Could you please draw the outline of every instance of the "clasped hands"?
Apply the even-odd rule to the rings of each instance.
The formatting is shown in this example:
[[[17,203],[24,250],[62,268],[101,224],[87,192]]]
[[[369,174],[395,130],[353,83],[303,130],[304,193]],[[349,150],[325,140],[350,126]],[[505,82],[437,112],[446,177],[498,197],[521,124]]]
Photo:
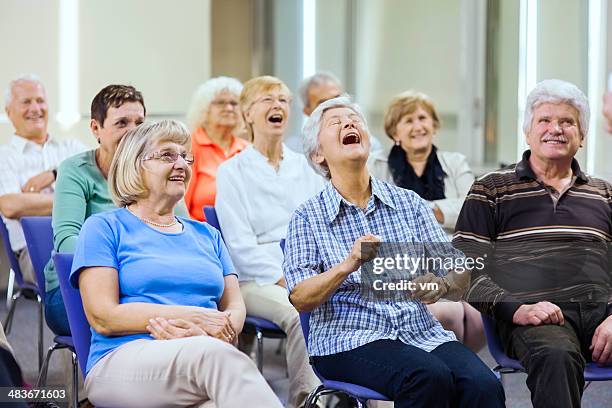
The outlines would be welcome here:
[[[231,323],[230,317],[231,312],[227,311],[223,312],[212,309],[180,318],[167,319],[161,317],[150,319],[146,328],[154,339],[162,340],[196,336],[210,336],[231,344],[236,344],[238,336]]]
[[[449,290],[448,281],[429,272],[423,275],[411,280],[415,283],[415,290],[411,292],[412,298],[420,300],[423,304],[431,304],[436,302],[447,294]],[[361,265],[375,258],[381,241],[380,237],[371,234],[367,234],[357,239],[354,243],[351,251],[343,262],[347,271],[352,272],[358,270]],[[426,285],[429,283],[434,283],[434,285]],[[362,243],[366,244],[362,249]],[[438,288],[436,289],[428,289],[430,288]]]

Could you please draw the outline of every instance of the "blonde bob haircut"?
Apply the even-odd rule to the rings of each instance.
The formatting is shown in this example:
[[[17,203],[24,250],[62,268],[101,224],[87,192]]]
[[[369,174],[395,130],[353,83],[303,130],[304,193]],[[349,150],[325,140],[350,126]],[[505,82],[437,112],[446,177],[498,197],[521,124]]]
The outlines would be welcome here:
[[[261,77],[256,77],[244,83],[239,102],[245,125],[248,132],[248,139],[252,142],[254,138],[253,129],[251,124],[247,122],[245,114],[258,99],[268,93],[274,90],[279,90],[284,93],[290,98],[292,97],[291,92],[284,82],[277,78],[272,76],[259,76]]]
[[[408,90],[397,95],[390,102],[385,112],[384,119],[384,126],[387,136],[392,139],[395,133],[398,124],[405,115],[414,113],[421,106],[432,118],[434,125],[434,129],[439,129],[440,125],[439,117],[431,100],[426,94],[412,90]]]
[[[109,191],[116,206],[123,207],[136,203],[139,199],[147,197],[149,192],[144,182],[142,165],[144,156],[150,153],[158,144],[170,142],[181,145],[191,151],[191,139],[189,131],[183,123],[173,120],[162,120],[162,121],[143,124],[129,131],[122,139],[112,160],[108,176]]]

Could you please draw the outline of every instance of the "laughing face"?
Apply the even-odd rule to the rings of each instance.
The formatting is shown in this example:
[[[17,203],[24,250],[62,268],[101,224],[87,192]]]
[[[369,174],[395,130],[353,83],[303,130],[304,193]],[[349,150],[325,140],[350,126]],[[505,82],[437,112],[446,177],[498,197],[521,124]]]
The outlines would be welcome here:
[[[544,103],[533,109],[533,116],[530,128],[526,136],[527,143],[530,147],[533,157],[543,162],[547,162],[553,160],[567,160],[573,158],[580,147],[582,147],[583,137],[580,133],[578,123],[579,112],[572,106],[564,103],[557,104],[549,103]]]
[[[48,112],[45,90],[41,84],[33,81],[21,81],[13,86],[11,94],[11,102],[6,108],[6,112],[14,127],[16,134],[29,140],[39,143],[45,142],[47,134]]]
[[[369,136],[364,123],[360,116],[351,109],[346,107],[339,107],[329,109],[324,113],[321,122],[321,129],[319,135],[319,148],[313,159],[320,164],[327,163],[327,166],[331,169],[345,163],[358,161],[365,163],[368,157],[370,149],[370,143]]]
[[[245,114],[246,121],[251,124],[255,138],[258,135],[269,135],[282,137],[287,126],[290,112],[290,96],[279,89],[275,89],[267,92],[258,97]]]

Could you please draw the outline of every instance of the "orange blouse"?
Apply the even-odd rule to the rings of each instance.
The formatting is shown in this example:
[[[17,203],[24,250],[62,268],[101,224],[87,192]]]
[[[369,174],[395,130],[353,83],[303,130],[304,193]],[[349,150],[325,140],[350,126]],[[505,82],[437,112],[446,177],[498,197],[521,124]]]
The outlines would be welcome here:
[[[249,143],[242,139],[232,136],[232,142],[227,156],[220,147],[211,140],[203,128],[197,128],[192,135],[192,148],[195,160],[193,166],[192,177],[185,196],[185,202],[188,210],[192,218],[202,221],[206,221],[203,211],[204,206],[214,206],[216,193],[216,176],[219,165],[244,149]]]

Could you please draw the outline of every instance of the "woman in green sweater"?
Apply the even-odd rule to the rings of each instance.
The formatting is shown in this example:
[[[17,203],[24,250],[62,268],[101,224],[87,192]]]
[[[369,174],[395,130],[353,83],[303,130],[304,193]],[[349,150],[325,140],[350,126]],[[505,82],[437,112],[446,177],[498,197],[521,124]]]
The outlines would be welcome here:
[[[133,87],[124,85],[109,85],[101,90],[94,98],[91,105],[91,117],[90,128],[99,143],[98,148],[75,155],[62,162],[59,167],[55,190],[52,219],[54,235],[54,251],[59,252],[73,252],[83,223],[91,215],[115,208],[108,191],[107,178],[109,168],[119,142],[128,131],[144,122],[146,111],[142,94]],[[70,330],[57,276],[51,260],[45,268],[46,294],[45,305],[45,318],[52,331],[58,335],[70,335]]]

